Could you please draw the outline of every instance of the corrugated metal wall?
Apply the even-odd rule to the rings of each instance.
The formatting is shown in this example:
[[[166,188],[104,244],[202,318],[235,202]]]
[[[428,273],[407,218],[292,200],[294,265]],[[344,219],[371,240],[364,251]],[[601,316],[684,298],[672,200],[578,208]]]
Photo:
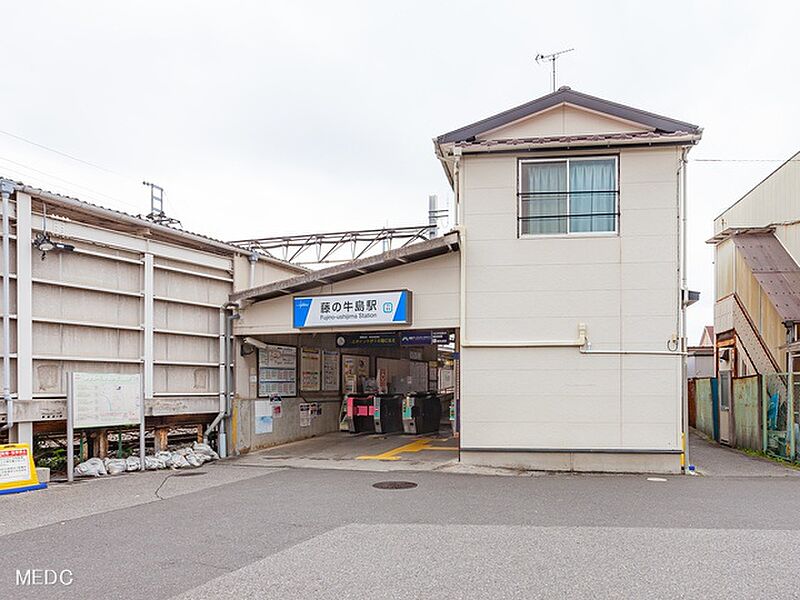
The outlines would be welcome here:
[[[710,378],[700,378],[695,380],[696,425],[697,429],[713,439],[714,436],[712,388]]]
[[[219,406],[220,380],[220,311],[232,289],[233,258],[148,240],[145,236],[104,229],[90,224],[59,220],[54,214],[47,225],[54,238],[75,245],[74,252],[49,251],[43,260],[37,249],[26,247],[17,260],[16,239],[12,239],[12,272],[23,274],[29,271],[31,288],[30,319],[32,334],[30,353],[11,368],[19,378],[28,377],[15,411],[19,420],[63,420],[66,373],[73,371],[139,373],[152,368],[153,393],[146,403],[148,414],[160,416],[215,413]],[[31,237],[41,229],[40,202],[24,198],[22,202],[15,202],[14,221],[17,207],[22,211],[33,204]],[[153,306],[153,353],[145,352],[145,305],[149,300]],[[152,256],[152,293],[146,289],[147,254]],[[12,321],[12,353],[17,353],[16,331],[20,325]],[[11,287],[12,313],[16,313],[17,289],[16,282]],[[58,214],[58,206],[49,206],[49,212]],[[16,381],[12,382],[14,394],[18,392]],[[146,358],[152,355],[152,366]],[[32,391],[26,398],[26,388]]]
[[[762,450],[761,413],[760,400],[761,379],[758,375],[749,377],[737,378],[732,379],[734,432],[732,443],[735,447]]]

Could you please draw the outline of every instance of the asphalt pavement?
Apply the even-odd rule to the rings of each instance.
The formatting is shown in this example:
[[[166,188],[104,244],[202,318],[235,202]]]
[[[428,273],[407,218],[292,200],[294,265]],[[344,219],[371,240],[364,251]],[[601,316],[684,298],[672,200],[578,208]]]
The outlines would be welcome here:
[[[435,598],[790,598],[800,596],[800,483],[795,476],[685,476],[530,474],[491,475],[402,469],[395,463],[386,471],[377,463],[372,470],[270,467],[270,461],[254,456],[205,466],[189,476],[163,473],[133,474],[0,499],[0,522],[7,532],[0,537],[0,598],[152,599]],[[72,585],[16,585],[17,569],[70,570]],[[389,480],[417,483],[410,489],[376,489],[373,484]]]

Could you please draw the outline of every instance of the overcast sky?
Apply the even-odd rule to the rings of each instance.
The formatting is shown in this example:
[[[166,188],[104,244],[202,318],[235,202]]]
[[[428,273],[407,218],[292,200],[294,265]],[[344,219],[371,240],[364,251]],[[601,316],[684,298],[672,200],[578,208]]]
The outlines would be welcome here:
[[[142,179],[164,186],[167,213],[180,219],[187,229],[225,239],[424,223],[429,193],[452,197],[431,145],[434,136],[550,92],[550,73],[532,60],[537,53],[576,48],[559,62],[559,85],[702,125],[705,137],[689,156],[694,159],[727,159],[731,161],[690,163],[690,285],[703,293],[703,301],[690,309],[690,343],[697,343],[703,323],[712,323],[712,254],[703,242],[711,235],[713,218],[765,176],[800,147],[798,24],[800,12],[797,2],[467,2],[192,2],[3,2],[3,72],[0,91],[0,175],[136,214],[149,212],[149,196]],[[99,169],[22,141],[16,135],[91,163]]]

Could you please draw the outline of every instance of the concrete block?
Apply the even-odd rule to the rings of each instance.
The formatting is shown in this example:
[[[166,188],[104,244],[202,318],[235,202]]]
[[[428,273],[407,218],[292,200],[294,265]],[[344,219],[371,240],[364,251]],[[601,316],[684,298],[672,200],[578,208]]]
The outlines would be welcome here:
[[[50,469],[43,467],[36,467],[36,472],[39,483],[49,483],[50,479]]]

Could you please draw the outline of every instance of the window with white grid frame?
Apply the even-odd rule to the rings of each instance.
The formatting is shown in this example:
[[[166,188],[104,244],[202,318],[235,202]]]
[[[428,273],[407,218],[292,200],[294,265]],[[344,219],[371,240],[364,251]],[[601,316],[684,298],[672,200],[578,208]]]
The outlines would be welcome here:
[[[618,194],[617,157],[589,157],[537,160],[521,160],[519,167],[519,236],[581,234],[604,234],[615,233],[618,228]]]

